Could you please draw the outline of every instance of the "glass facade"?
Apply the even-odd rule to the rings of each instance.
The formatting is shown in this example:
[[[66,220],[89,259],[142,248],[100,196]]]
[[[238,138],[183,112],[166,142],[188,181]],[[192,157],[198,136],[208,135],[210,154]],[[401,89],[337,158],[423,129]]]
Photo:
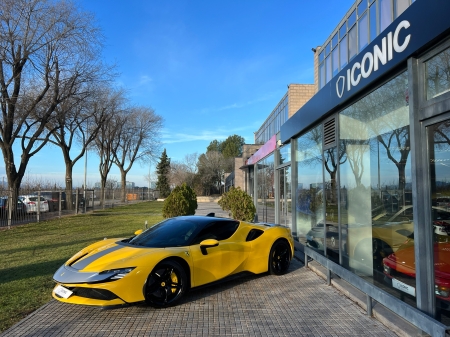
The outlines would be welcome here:
[[[275,177],[274,154],[271,154],[259,162],[255,165],[256,169],[256,175],[257,179],[256,183],[257,189],[257,201],[256,205],[258,218],[259,221],[263,221],[273,223],[275,222]]]
[[[392,23],[394,19],[403,13],[415,0],[362,0],[353,6],[349,13],[333,32],[330,37],[323,45],[327,46],[319,52],[319,90],[334,77],[353,58]],[[330,43],[333,48],[339,48],[339,60],[334,55],[328,59],[327,57],[330,51]],[[339,42],[339,46],[331,43],[335,39]]]
[[[336,263],[324,266],[337,273],[351,275],[350,282],[358,286],[361,279],[373,285],[372,290],[381,290],[401,301],[383,303],[391,310],[397,311],[406,318],[411,314],[402,312],[405,303],[429,315],[446,326],[450,325],[450,203],[450,39],[448,36],[431,48],[428,40],[417,48],[415,53],[404,56],[393,70],[386,70],[374,85],[364,87],[347,101],[341,100],[338,106],[324,103],[324,111],[310,127],[304,128],[296,117],[311,113],[307,108],[288,122],[288,127],[282,130],[279,139],[286,143],[279,150],[276,164],[272,155],[255,164],[258,169],[258,216],[271,222],[271,214],[278,214],[278,223],[291,226],[297,248],[321,263],[317,253]],[[333,33],[318,56],[319,81],[327,82],[384,29],[385,29],[415,1],[409,0],[365,0],[356,2],[345,19]],[[421,11],[411,9],[411,15],[405,13],[405,18],[409,19]],[[317,95],[325,101],[328,92],[321,91]],[[420,79],[415,83],[407,83],[412,79]],[[415,258],[418,253],[421,257],[418,262]]]
[[[450,91],[450,47],[432,58],[425,63],[425,73],[426,89],[426,96],[428,100],[434,98],[443,94]]]
[[[339,114],[340,126],[339,158],[340,164],[340,223],[342,227],[343,244],[342,251],[343,266],[372,280],[383,280],[383,259],[390,256],[405,243],[413,232],[413,211],[412,206],[409,113],[408,99],[405,94],[408,87],[406,71],[352,105]]]
[[[430,192],[431,200],[428,201],[432,206],[431,220],[433,229],[434,272],[436,303],[436,311],[443,322],[450,325],[450,257],[448,253],[450,250],[450,168],[450,120],[446,120],[431,126],[427,129],[428,143],[430,184]],[[397,254],[401,256],[408,264],[410,274],[415,272],[414,263],[414,253],[410,246],[415,239],[411,237],[411,243],[405,245]]]
[[[324,224],[323,187],[322,158],[322,127],[318,126],[296,140],[296,165],[297,169],[295,185],[296,193],[295,205],[296,207],[296,222],[293,231],[295,236],[301,243],[319,250],[323,250],[323,222]]]
[[[255,134],[255,144],[264,144],[274,135],[280,131],[281,126],[288,118],[288,95],[286,94],[269,116],[263,124]]]

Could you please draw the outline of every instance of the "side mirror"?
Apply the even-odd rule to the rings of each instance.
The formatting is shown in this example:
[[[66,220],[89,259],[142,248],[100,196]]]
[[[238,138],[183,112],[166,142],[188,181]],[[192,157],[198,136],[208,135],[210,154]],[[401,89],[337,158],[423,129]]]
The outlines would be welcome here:
[[[140,229],[134,232],[134,233],[136,236],[142,233],[143,231],[144,230]]]
[[[202,252],[203,255],[207,255],[207,248],[217,247],[219,245],[219,241],[218,241],[214,239],[206,239],[200,243],[200,248]]]

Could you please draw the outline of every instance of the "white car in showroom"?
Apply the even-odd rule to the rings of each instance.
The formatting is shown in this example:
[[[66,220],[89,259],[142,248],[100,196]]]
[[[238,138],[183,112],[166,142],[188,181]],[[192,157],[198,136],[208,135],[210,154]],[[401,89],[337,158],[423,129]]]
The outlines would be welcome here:
[[[22,195],[24,196],[19,196],[19,199],[25,204],[26,212],[27,213],[37,213],[38,208],[38,204],[40,204],[40,213],[45,212],[49,212],[49,206],[48,201],[43,197],[41,195],[39,200],[37,195]]]

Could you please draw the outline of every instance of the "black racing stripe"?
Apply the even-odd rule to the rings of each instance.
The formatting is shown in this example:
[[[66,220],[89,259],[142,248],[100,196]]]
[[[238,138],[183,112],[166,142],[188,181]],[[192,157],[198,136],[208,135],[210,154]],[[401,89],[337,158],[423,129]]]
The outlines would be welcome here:
[[[125,247],[121,246],[118,245],[113,247],[109,248],[97,253],[90,256],[77,262],[70,267],[72,267],[78,270],[81,270],[88,266],[89,264],[98,259],[110,253],[123,248]]]

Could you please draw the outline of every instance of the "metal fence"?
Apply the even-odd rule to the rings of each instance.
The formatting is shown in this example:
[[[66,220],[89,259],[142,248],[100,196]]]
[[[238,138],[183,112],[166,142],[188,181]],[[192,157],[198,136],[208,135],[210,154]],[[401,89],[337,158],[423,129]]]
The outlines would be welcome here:
[[[151,200],[155,200],[157,196],[158,192],[140,188],[127,189],[124,199],[122,196],[122,190],[113,189],[105,189],[102,199],[100,189],[76,189],[72,191],[71,200],[71,204],[65,190],[21,189],[18,194],[16,206],[12,204],[12,191],[8,189],[0,189],[0,228],[10,228],[15,225],[42,221],[67,215],[81,214],[98,209],[110,208],[118,205],[141,202]]]

